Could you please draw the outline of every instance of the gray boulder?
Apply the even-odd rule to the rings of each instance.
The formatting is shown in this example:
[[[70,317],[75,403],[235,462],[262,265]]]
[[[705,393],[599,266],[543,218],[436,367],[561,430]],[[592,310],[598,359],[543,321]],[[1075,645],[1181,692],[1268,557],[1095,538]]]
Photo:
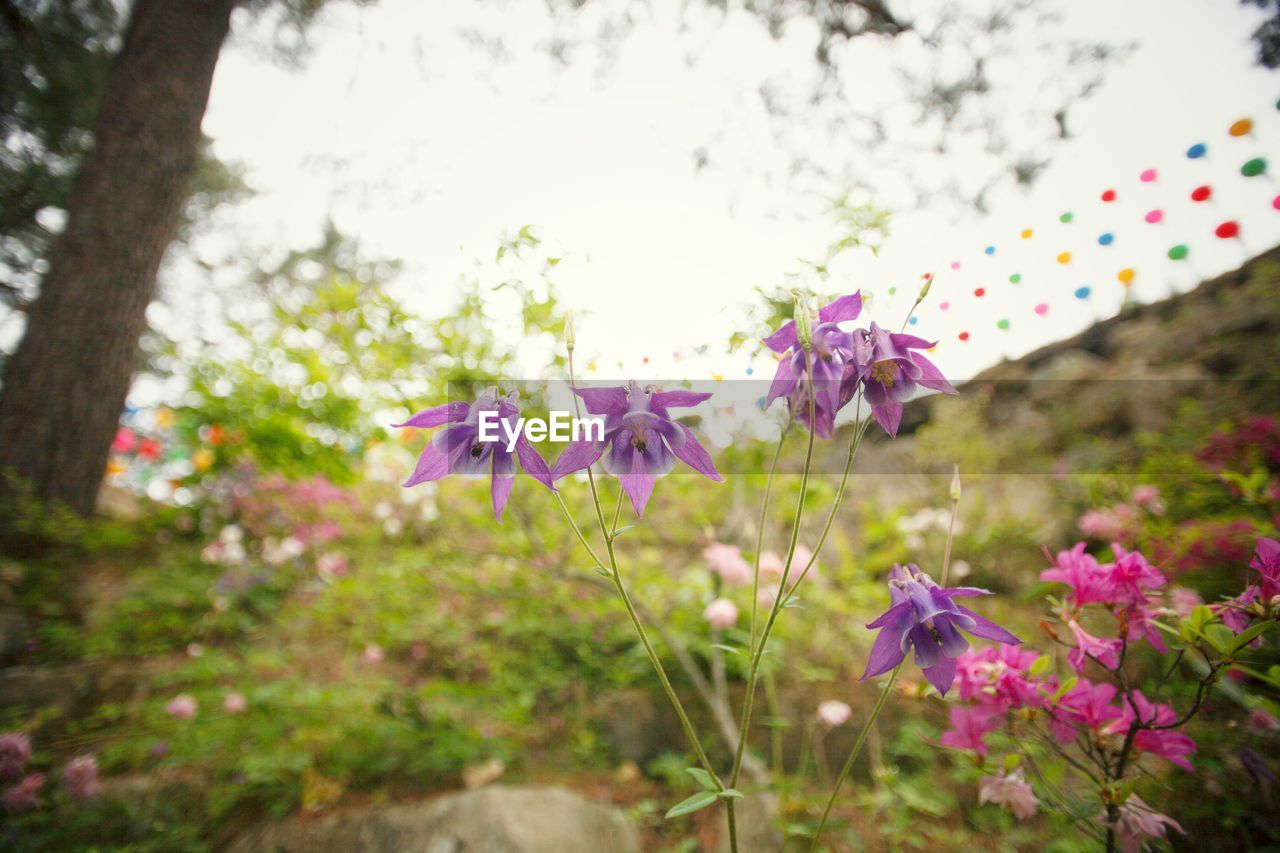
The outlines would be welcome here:
[[[446,796],[424,803],[378,806],[312,819],[295,817],[259,824],[235,840],[228,848],[235,853],[291,853],[295,851],[419,851],[423,853],[583,853],[640,851],[637,829],[620,811],[588,800],[561,788],[490,787]]]

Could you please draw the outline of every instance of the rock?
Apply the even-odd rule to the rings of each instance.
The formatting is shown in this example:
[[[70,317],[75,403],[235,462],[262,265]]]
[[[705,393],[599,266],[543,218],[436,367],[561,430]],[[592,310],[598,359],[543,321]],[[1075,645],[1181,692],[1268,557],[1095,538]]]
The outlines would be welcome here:
[[[240,836],[228,848],[235,853],[270,853],[311,850],[358,851],[420,851],[424,853],[582,853],[640,851],[638,831],[620,811],[595,803],[565,789],[491,787],[478,790],[451,794],[430,802],[370,807],[314,819],[291,818],[263,823]]]
[[[0,665],[6,665],[18,659],[24,651],[32,635],[30,625],[24,616],[16,610],[4,607],[0,612]]]

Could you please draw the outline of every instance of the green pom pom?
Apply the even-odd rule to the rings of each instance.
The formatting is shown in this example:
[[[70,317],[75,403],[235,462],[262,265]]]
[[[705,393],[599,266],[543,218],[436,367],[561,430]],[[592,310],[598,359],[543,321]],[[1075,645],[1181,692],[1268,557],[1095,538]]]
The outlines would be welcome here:
[[[997,327],[1002,330],[1007,330],[1010,326],[1010,321],[1007,319],[1001,319],[997,321]]]
[[[1168,250],[1168,257],[1172,260],[1180,260],[1184,259],[1188,256],[1189,250],[1185,244],[1179,244],[1172,247]]]
[[[1241,168],[1242,175],[1249,177],[1253,177],[1265,174],[1267,165],[1265,158],[1255,158],[1246,162]]]
[[[1015,285],[1020,283],[1021,279],[1021,275],[1019,273],[1015,273],[1009,276],[1009,282]]]
[[[1070,212],[1063,212],[1059,218],[1060,222],[1065,224],[1070,223],[1073,219],[1073,214]]]

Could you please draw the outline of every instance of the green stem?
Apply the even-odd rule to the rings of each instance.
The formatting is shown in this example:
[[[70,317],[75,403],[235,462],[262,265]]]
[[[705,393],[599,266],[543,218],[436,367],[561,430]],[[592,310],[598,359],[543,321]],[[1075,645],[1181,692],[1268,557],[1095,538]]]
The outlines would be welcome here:
[[[848,776],[863,746],[868,735],[884,707],[899,672],[902,667],[901,662],[892,672],[870,716],[865,723],[850,754],[845,762],[837,779],[834,788],[825,808],[809,849],[811,853],[817,850],[818,843],[827,823],[832,809],[844,782]]]
[[[759,585],[760,563],[767,514],[774,479],[783,447],[791,425],[789,420],[782,430],[775,450],[766,481],[758,524],[753,571],[753,581],[751,599],[750,648],[754,650],[756,637]]]
[[[785,607],[796,594],[801,584],[818,560],[842,502],[855,457],[864,436],[872,421],[870,417],[857,425],[857,431],[848,452],[845,466],[834,502],[815,547],[809,562],[800,574],[783,601],[781,606]],[[858,400],[859,412],[861,400]]]
[[[608,555],[612,581],[654,670],[694,750],[700,764],[713,780],[718,790],[724,791],[725,787],[700,742],[684,707],[673,687],[643,625],[621,578],[613,545],[613,538],[606,523],[595,481],[590,466],[587,472],[594,507]],[[558,493],[557,499],[583,545],[594,559],[595,553],[570,515]],[[573,365],[572,350],[570,348],[568,361],[571,389],[576,387]],[[574,398],[575,414],[580,414],[576,392]]]
[[[737,746],[729,782],[730,787],[736,787],[743,763],[761,662],[769,638],[781,608],[791,563],[797,546],[805,501],[807,493],[815,440],[815,387],[809,370],[809,434],[794,522],[779,587],[758,644],[753,648]]]

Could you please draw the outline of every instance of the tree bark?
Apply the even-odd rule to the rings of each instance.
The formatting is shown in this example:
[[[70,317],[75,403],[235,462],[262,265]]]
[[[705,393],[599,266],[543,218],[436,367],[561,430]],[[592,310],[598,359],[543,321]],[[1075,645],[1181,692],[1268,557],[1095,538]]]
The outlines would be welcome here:
[[[112,441],[138,359],[138,345],[159,267],[189,195],[215,63],[229,29],[234,0],[135,0],[123,46],[109,74],[103,106],[95,125],[95,145],[86,156],[70,197],[66,228],[52,246],[39,298],[29,311],[27,333],[5,367],[0,397],[0,473],[10,471],[32,488],[34,497],[45,504],[61,503],[84,515],[92,511]]]

